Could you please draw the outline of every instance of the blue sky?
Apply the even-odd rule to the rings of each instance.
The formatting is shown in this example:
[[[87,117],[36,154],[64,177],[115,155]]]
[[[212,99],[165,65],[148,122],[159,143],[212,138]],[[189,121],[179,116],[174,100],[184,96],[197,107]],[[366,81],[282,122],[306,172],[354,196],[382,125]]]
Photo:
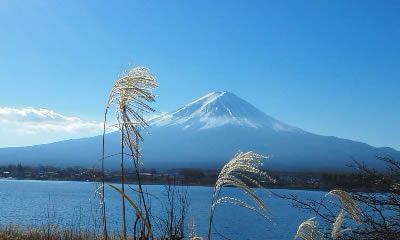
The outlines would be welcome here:
[[[170,111],[211,91],[227,90],[245,99],[266,113],[284,122],[318,134],[331,135],[365,142],[374,146],[389,146],[400,150],[400,13],[400,1],[76,1],[16,1],[6,0],[0,2],[0,147],[37,144],[75,137],[90,136],[98,133],[107,95],[117,77],[124,69],[137,65],[147,66],[157,77],[160,84],[156,108],[160,111]],[[58,119],[58,124],[49,123],[47,118]]]

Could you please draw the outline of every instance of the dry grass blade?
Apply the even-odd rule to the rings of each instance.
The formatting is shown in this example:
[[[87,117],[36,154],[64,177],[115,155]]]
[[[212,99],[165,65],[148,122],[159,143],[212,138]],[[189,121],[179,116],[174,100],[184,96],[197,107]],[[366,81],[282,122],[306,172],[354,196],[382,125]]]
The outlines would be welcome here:
[[[337,239],[340,235],[341,234],[346,231],[351,231],[351,229],[341,229],[343,224],[346,212],[344,209],[342,209],[336,218],[335,221],[332,225],[332,230],[331,234],[333,239]]]
[[[314,217],[307,220],[300,224],[296,233],[295,238],[296,239],[310,240],[314,240],[321,239],[321,233],[318,231],[317,226],[317,222],[316,222]]]
[[[123,196],[122,200],[123,222],[123,239],[126,239],[126,234],[125,199],[132,205],[129,198],[125,198],[125,193],[124,146],[128,147],[132,156],[139,187],[139,194],[143,201],[142,202],[146,214],[145,218],[141,218],[149,232],[151,229],[151,225],[149,219],[149,215],[141,185],[140,174],[140,158],[139,143],[144,140],[139,131],[148,126],[143,114],[155,111],[149,104],[156,101],[153,91],[158,85],[154,76],[150,73],[148,69],[141,67],[136,67],[126,72],[116,82],[111,91],[107,104],[104,121],[102,161],[103,177],[103,200],[104,198],[104,162],[105,128],[108,112],[111,106],[115,106],[116,110],[116,117],[121,135],[121,174],[122,184],[121,193]],[[104,231],[106,236],[106,221],[104,221]],[[104,213],[102,218],[106,219]]]
[[[140,133],[140,129],[147,127],[147,123],[143,116],[144,113],[153,112],[154,110],[149,104],[155,101],[155,96],[153,90],[158,87],[155,77],[150,73],[148,69],[141,67],[135,67],[127,72],[121,77],[117,81],[113,87],[108,101],[107,108],[111,107],[113,105],[117,106],[116,116],[120,130],[126,132],[125,137],[123,140],[127,145],[135,150],[138,148],[138,143],[128,136],[137,136],[139,141],[142,141],[143,139]]]
[[[333,190],[327,193],[327,195],[332,195],[337,197],[341,201],[343,208],[358,224],[362,224],[362,218],[361,220],[362,213],[360,208],[359,207],[357,202],[346,192],[342,190]]]
[[[262,165],[262,160],[267,158],[257,153],[251,152],[241,152],[235,155],[233,159],[226,164],[221,171],[219,175],[215,186],[214,199],[213,204],[218,203],[218,196],[222,187],[227,186],[233,186],[238,188],[242,191],[251,199],[252,199],[257,206],[259,210],[263,210],[266,207],[263,201],[257,196],[255,190],[248,184],[252,184],[257,187],[263,187],[259,180],[260,178],[269,180],[275,183],[275,180],[265,172],[259,169]]]
[[[262,155],[249,151],[251,152],[240,152],[222,168],[215,185],[210,212],[209,230],[208,239],[211,237],[211,229],[214,212],[217,205],[221,203],[228,203],[246,208],[256,212],[265,217],[267,217],[265,204],[262,200],[251,186],[262,187],[261,181],[266,179],[275,182],[273,178],[265,172],[260,169],[263,160],[267,158]],[[222,188],[227,186],[232,186],[241,190],[245,195],[251,199],[254,204],[254,207],[251,203],[247,203],[239,199],[227,196],[220,197],[220,195]]]
[[[267,215],[265,212],[259,211],[256,207],[252,206],[241,200],[236,198],[225,196],[220,198],[219,198],[215,204],[214,202],[214,207],[219,204],[223,203],[227,203],[235,205],[248,209],[257,213],[263,216],[263,217],[267,217]]]
[[[149,232],[150,236],[153,236],[153,234],[150,226],[147,217],[144,216],[142,211],[140,210],[139,206],[134,203],[133,200],[118,188],[114,186],[109,184],[109,186],[115,190],[122,195],[135,210],[135,212],[140,218],[146,226]]]

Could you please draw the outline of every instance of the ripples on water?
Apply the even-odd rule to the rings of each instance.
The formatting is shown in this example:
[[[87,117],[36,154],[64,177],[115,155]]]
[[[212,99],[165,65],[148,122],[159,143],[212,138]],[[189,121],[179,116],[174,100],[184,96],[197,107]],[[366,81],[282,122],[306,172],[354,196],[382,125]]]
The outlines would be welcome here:
[[[83,228],[100,229],[100,210],[94,193],[96,184],[85,182],[51,181],[19,180],[0,180],[0,224],[16,224],[22,226],[41,226],[45,224],[55,224],[67,227],[81,226]],[[304,212],[291,206],[289,202],[273,196],[268,196],[263,190],[257,190],[265,201],[270,213],[270,220],[265,219],[247,210],[231,205],[221,205],[217,208],[214,222],[217,230],[232,239],[292,239],[300,223],[312,216],[311,213]],[[211,187],[192,186],[188,188],[190,204],[188,220],[193,219],[196,226],[196,234],[206,237],[208,218],[208,213],[212,191]],[[106,189],[106,202],[109,227],[116,231],[120,231],[120,205],[121,197],[113,189]],[[278,194],[294,194],[302,198],[311,199],[319,199],[324,196],[324,192],[317,191],[274,189]],[[164,185],[149,185],[144,187],[145,190],[160,197],[162,202],[166,199]],[[152,204],[152,211],[155,216],[162,211],[162,204],[153,199]],[[228,195],[237,196],[241,193],[232,187],[224,190]],[[220,239],[216,235],[214,239]]]

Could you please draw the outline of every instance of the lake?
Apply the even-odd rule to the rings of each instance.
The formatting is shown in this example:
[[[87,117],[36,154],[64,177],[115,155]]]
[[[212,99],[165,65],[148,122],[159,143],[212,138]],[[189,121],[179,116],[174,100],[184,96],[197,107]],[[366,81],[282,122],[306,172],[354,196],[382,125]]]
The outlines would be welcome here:
[[[100,210],[95,191],[97,184],[86,182],[50,181],[20,180],[12,180],[0,179],[0,224],[12,224],[26,227],[33,226],[42,226],[48,224],[53,224],[68,227],[77,227],[89,229],[100,229],[101,225]],[[259,189],[257,191],[263,198],[268,208],[270,215],[268,220],[248,210],[227,204],[218,206],[214,219],[216,230],[231,239],[293,239],[298,226],[303,221],[313,216],[311,213],[292,207],[291,203],[269,194],[268,191],[272,191],[281,194],[293,194],[306,199],[319,199],[324,196],[326,192],[316,191],[277,189],[267,191]],[[187,222],[193,221],[197,235],[206,236],[208,220],[208,214],[212,191],[212,187],[190,186],[188,190],[190,204]],[[121,196],[108,186],[106,193],[106,201],[109,229],[119,231],[121,227]],[[153,199],[151,205],[153,216],[162,217],[163,203],[166,199],[164,185],[148,185],[143,188],[150,193],[155,195],[160,199]],[[236,197],[242,195],[236,188],[226,188],[223,193]],[[132,226],[133,216],[133,211],[127,204],[127,210],[130,215],[128,227]],[[214,239],[223,239],[216,234]]]

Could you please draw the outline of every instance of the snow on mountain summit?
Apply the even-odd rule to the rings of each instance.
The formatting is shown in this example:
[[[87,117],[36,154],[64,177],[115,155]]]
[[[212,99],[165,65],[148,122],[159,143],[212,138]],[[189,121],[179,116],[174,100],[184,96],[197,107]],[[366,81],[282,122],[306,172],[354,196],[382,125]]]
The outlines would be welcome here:
[[[163,114],[150,120],[150,125],[158,127],[163,126],[180,126],[185,129],[207,129],[214,128],[230,124],[253,128],[258,128],[267,127],[271,128],[275,131],[299,131],[299,130],[272,118],[256,108],[252,105],[234,94],[229,92],[211,92],[196,100],[172,112]]]

